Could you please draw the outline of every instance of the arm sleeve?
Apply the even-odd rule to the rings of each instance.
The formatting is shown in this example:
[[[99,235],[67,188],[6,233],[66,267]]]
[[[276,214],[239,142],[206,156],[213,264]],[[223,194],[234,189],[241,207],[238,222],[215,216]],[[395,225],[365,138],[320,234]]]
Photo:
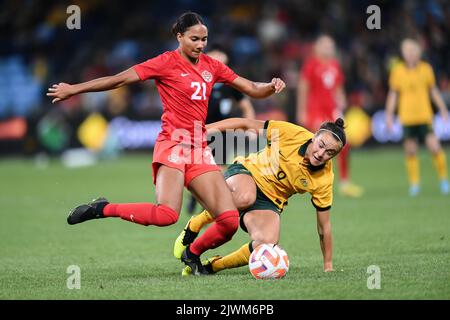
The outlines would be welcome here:
[[[432,65],[427,64],[427,76],[429,87],[430,88],[434,88],[432,87],[436,86],[436,81],[434,72],[431,66]]]
[[[218,61],[216,61],[217,65],[216,66],[216,73],[217,77],[215,82],[230,84],[239,76],[227,66],[224,64]]]
[[[298,135],[305,134],[311,134],[304,128],[289,122],[283,121],[270,120],[266,121],[264,126],[265,132],[267,139],[268,144],[272,144],[278,141],[281,146],[284,142],[289,140]]]
[[[153,58],[139,64],[134,65],[133,67],[141,80],[144,81],[148,79],[157,79],[163,76],[164,71],[167,67],[170,57],[167,51],[166,53],[157,56]]]
[[[312,195],[311,200],[311,201],[313,205],[317,210],[318,211],[325,211],[330,209],[332,204],[333,196],[333,184],[331,179],[331,182],[328,184],[324,186],[319,188],[310,195]]]
[[[397,68],[395,67],[393,67],[389,77],[389,88],[394,91],[399,91],[398,76]]]

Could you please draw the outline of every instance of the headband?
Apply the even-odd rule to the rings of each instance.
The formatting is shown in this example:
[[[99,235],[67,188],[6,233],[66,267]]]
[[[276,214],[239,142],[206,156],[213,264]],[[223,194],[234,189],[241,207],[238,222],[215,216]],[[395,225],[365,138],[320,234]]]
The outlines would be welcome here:
[[[344,144],[340,137],[334,132],[330,130],[322,128],[321,130],[320,128],[318,132],[322,131],[326,131],[331,133],[340,141],[343,146]]]

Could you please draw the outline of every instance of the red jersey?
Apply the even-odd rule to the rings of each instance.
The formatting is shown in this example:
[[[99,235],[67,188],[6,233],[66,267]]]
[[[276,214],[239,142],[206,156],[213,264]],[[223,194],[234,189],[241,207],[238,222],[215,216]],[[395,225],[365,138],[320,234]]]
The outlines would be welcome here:
[[[210,94],[215,82],[230,84],[238,77],[229,67],[205,54],[200,54],[197,64],[193,65],[182,57],[178,49],[161,54],[133,67],[141,80],[154,79],[163,104],[162,129],[156,141],[170,140],[178,142],[191,143],[197,142],[201,133],[202,145],[206,145],[205,134],[205,124]]]
[[[309,82],[309,88],[307,98],[306,110],[308,117],[317,117],[322,118],[325,116],[331,120],[333,116],[333,112],[336,107],[336,100],[335,96],[336,92],[336,88],[342,85],[344,81],[344,76],[340,66],[337,60],[323,61],[314,57],[306,61],[300,73],[301,77]]]

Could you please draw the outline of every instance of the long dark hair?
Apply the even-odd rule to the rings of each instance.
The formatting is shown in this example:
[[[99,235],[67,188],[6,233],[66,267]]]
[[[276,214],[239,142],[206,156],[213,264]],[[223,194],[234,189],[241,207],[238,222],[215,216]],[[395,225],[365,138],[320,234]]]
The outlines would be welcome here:
[[[175,23],[173,24],[172,28],[172,32],[175,37],[178,33],[182,34],[190,27],[199,24],[205,25],[206,26],[201,16],[198,14],[194,12],[188,11],[179,16]]]

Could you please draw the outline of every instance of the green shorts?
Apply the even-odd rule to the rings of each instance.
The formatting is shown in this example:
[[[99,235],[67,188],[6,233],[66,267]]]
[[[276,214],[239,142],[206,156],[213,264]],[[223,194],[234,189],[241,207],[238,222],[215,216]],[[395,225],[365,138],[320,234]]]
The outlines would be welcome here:
[[[420,142],[424,142],[427,135],[428,134],[433,132],[433,129],[431,124],[422,124],[420,125],[403,126],[403,138],[406,139],[414,139],[419,141]]]
[[[239,210],[240,218],[240,227],[246,232],[248,232],[246,227],[243,221],[243,217],[247,212],[255,210],[269,210],[273,211],[278,214],[282,213],[282,209],[280,209],[260,190],[258,186],[256,186],[257,190],[255,202],[249,207],[243,210]],[[246,174],[252,176],[251,172],[246,169],[242,164],[238,163],[234,163],[229,166],[224,174],[225,181],[232,176],[239,174]]]

